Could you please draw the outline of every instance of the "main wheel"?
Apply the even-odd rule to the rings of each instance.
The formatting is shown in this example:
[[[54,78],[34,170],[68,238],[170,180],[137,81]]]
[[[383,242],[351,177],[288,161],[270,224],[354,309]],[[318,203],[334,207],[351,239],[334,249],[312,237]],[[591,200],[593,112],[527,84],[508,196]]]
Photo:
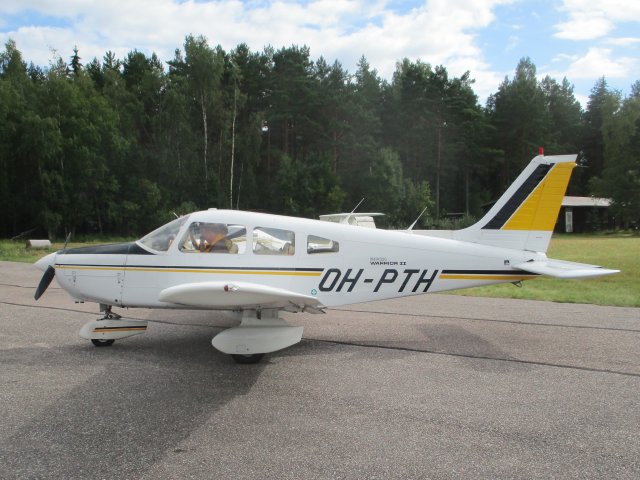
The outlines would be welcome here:
[[[104,339],[91,339],[91,342],[97,347],[105,347],[110,346],[114,343],[115,339],[102,340]]]
[[[237,364],[254,364],[260,362],[264,355],[264,353],[260,353],[258,354],[246,354],[248,355],[240,354],[231,354],[231,356]]]

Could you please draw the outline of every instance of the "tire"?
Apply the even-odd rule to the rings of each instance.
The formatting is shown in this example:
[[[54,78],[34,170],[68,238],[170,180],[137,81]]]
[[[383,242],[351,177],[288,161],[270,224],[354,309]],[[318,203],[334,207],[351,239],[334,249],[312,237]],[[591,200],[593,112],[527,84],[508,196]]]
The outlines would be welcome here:
[[[113,343],[116,341],[113,339],[104,340],[100,339],[91,339],[91,342],[97,347],[105,347],[113,345]]]
[[[231,354],[231,356],[236,363],[241,364],[254,364],[260,362],[264,355],[264,353],[257,354],[250,354],[246,355],[240,354]]]

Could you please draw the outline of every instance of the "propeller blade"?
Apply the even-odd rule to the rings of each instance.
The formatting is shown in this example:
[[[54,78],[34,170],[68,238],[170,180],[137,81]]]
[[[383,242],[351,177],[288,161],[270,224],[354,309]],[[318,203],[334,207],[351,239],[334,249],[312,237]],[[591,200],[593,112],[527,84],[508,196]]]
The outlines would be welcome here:
[[[55,268],[50,265],[47,269],[43,275],[34,295],[34,300],[38,300],[46,290],[55,276]]]

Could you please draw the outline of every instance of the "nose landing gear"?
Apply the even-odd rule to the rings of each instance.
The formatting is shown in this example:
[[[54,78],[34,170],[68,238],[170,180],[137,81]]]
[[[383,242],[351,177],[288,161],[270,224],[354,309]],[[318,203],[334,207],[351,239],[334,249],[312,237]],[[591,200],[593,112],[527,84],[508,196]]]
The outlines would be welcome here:
[[[113,345],[116,339],[119,339],[143,333],[147,330],[147,321],[124,319],[119,315],[112,312],[112,305],[103,306],[104,316],[96,320],[89,322],[83,326],[79,333],[81,337],[90,340],[97,347],[104,347]]]

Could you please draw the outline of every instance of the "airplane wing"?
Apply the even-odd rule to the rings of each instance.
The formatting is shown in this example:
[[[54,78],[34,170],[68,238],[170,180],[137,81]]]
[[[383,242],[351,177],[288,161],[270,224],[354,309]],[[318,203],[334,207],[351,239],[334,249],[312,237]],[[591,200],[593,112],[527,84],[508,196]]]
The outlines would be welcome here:
[[[370,228],[377,228],[373,217],[386,215],[382,213],[355,213],[342,213],[319,215],[319,220],[337,223],[355,225]]]
[[[167,288],[160,292],[159,300],[187,307],[219,309],[242,309],[273,308],[296,312],[303,311],[313,313],[323,313],[324,306],[315,297],[300,294],[289,290],[246,282],[234,282],[215,281],[183,284]]]
[[[558,278],[571,279],[583,279],[619,273],[619,270],[606,269],[599,266],[558,260],[550,259],[537,261],[530,261],[513,266],[515,268],[529,272]]]

